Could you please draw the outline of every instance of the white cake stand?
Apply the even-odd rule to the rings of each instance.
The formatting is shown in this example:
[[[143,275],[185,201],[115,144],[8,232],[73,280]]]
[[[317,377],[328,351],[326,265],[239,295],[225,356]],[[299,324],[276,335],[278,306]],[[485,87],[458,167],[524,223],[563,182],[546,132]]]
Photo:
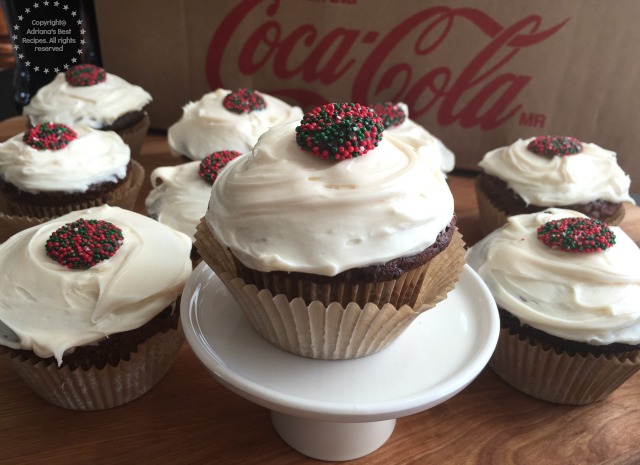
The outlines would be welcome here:
[[[194,271],[187,283],[182,297],[181,318],[187,340],[196,355],[210,372],[224,385],[244,398],[270,409],[273,425],[282,439],[295,449],[310,457],[330,461],[350,460],[369,454],[384,444],[394,430],[396,418],[426,410],[447,400],[462,390],[477,376],[486,364],[497,343],[499,322],[496,305],[484,283],[470,267],[465,266],[459,282],[447,299],[417,318],[397,340],[381,352],[355,360],[337,361],[315,360],[295,355],[273,346],[256,333],[222,283],[204,261]]]

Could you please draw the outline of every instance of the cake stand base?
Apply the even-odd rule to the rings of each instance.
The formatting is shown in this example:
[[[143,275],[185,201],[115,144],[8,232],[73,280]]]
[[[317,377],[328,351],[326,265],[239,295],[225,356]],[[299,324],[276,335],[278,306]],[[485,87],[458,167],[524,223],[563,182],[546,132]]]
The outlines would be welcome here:
[[[271,411],[271,417],[274,427],[282,439],[290,446],[299,452],[309,457],[326,461],[343,461],[355,459],[367,455],[382,446],[392,434],[396,423],[395,419],[368,422],[352,423],[346,423],[314,420],[285,414],[275,411]]]

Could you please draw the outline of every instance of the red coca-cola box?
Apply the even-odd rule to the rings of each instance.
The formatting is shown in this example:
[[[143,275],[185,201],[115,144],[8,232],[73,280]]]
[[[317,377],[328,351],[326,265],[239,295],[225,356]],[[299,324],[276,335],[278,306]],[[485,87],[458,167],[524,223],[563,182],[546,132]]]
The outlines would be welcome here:
[[[617,152],[620,165],[632,178],[632,191],[640,191],[640,164],[636,152],[640,146],[640,54],[639,1],[572,0],[558,1],[494,0],[421,1],[355,0],[95,0],[103,64],[108,70],[146,88],[155,98],[149,108],[154,128],[167,128],[180,117],[184,105],[217,88],[251,87],[307,109],[333,100],[358,102],[401,101],[408,104],[411,117],[441,139],[456,155],[456,169],[477,169],[477,163],[488,150],[534,135],[571,135]]]

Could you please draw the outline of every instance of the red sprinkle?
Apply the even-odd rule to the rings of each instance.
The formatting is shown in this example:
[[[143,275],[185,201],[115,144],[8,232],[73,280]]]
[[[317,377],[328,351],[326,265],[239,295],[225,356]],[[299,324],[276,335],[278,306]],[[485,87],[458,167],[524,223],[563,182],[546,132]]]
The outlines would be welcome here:
[[[69,143],[77,138],[77,133],[72,129],[64,124],[54,123],[42,123],[26,131],[23,136],[23,140],[26,144],[35,149],[40,151],[47,150],[53,151],[62,149],[68,145]]]
[[[400,105],[389,102],[382,103],[378,103],[372,106],[372,108],[381,119],[385,129],[392,127],[401,125],[406,119],[406,114]]]
[[[228,94],[223,100],[223,106],[229,111],[233,113],[240,114],[248,113],[255,111],[266,109],[266,103],[263,97],[259,93],[252,89],[248,88],[242,88]]]
[[[124,240],[121,229],[111,223],[101,220],[86,220],[82,218],[74,222],[66,224],[52,233],[45,245],[47,256],[67,268],[74,269],[88,269],[111,257],[118,251]]]
[[[228,163],[235,158],[240,155],[240,152],[227,150],[215,152],[205,157],[200,163],[198,173],[201,178],[210,185],[213,185],[218,176],[221,169]]]
[[[553,249],[571,252],[589,253],[602,251],[613,246],[615,243],[616,236],[609,228],[607,224],[599,220],[591,218],[581,218],[571,217],[557,220],[553,220],[546,223],[538,228],[537,233],[538,237],[544,244]]]
[[[577,139],[573,137],[557,136],[538,136],[529,143],[527,147],[529,151],[535,154],[551,157],[554,156],[565,156],[579,154],[582,150],[582,143]]]
[[[72,87],[84,87],[96,85],[106,80],[106,72],[103,68],[90,64],[79,64],[69,68],[65,73],[65,79]]]
[[[304,150],[324,159],[339,160],[354,158],[365,154],[377,146],[382,137],[384,127],[380,118],[373,109],[354,103],[330,103],[316,108],[305,115],[300,124],[296,129],[296,142]]]

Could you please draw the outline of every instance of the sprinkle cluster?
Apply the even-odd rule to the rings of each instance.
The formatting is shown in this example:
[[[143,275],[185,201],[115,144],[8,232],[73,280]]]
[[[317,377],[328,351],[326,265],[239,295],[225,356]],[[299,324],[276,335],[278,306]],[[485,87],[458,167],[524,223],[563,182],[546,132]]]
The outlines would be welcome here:
[[[395,104],[391,102],[384,102],[382,103],[377,103],[371,107],[374,111],[381,119],[385,129],[395,126],[401,125],[406,119],[406,114],[399,104]]]
[[[554,156],[564,156],[577,154],[582,151],[582,143],[577,138],[561,136],[538,136],[529,143],[527,147],[529,151],[535,154],[551,157]]]
[[[102,220],[86,220],[82,218],[74,222],[66,224],[52,233],[45,245],[47,256],[67,268],[74,269],[88,269],[113,256],[122,244],[124,240],[121,229],[109,222]]]
[[[106,72],[103,68],[90,64],[78,64],[68,69],[65,73],[65,79],[72,87],[84,87],[96,85],[106,80]]]
[[[363,106],[357,103],[330,103],[316,108],[305,115],[300,124],[296,129],[296,142],[304,150],[324,159],[338,160],[354,158],[363,155],[377,146],[382,137],[384,127],[380,118],[371,108]]]
[[[42,123],[26,131],[23,136],[23,140],[26,144],[35,149],[40,151],[47,150],[59,150],[64,148],[72,141],[77,138],[77,133],[72,129],[64,124],[52,123]]]
[[[572,217],[558,220],[552,220],[539,227],[537,231],[538,237],[544,244],[553,249],[558,249],[563,251],[574,252],[588,253],[601,251],[611,247],[615,244],[615,235],[606,224],[599,220],[590,218],[578,218]]]
[[[198,173],[201,178],[208,184],[212,186],[218,176],[221,169],[228,163],[235,158],[240,155],[240,152],[228,150],[224,150],[215,152],[205,157],[200,163]]]
[[[252,89],[248,88],[241,88],[231,92],[223,98],[223,104],[224,108],[233,113],[240,114],[248,113],[255,111],[266,109],[266,103],[263,97],[259,93]]]

